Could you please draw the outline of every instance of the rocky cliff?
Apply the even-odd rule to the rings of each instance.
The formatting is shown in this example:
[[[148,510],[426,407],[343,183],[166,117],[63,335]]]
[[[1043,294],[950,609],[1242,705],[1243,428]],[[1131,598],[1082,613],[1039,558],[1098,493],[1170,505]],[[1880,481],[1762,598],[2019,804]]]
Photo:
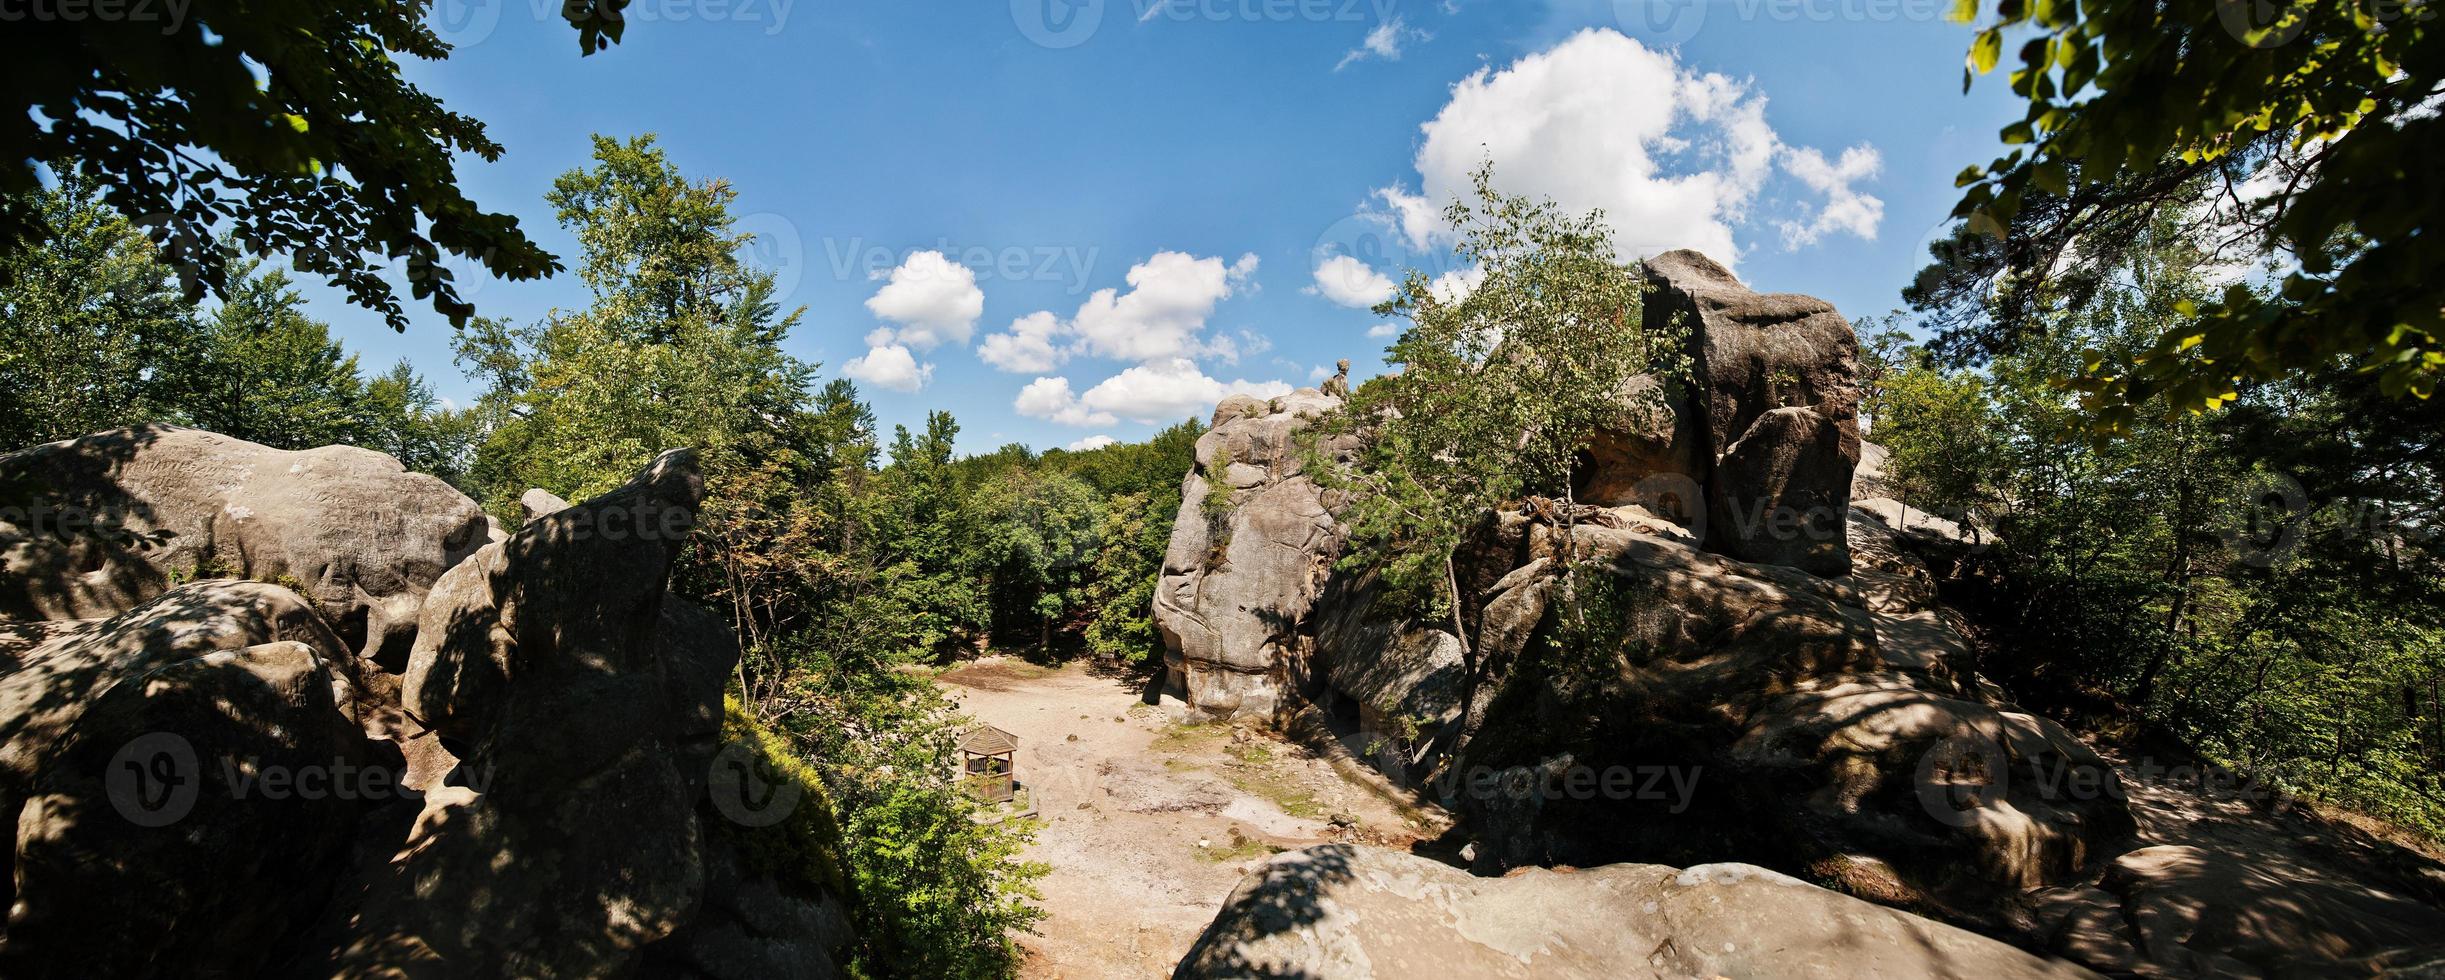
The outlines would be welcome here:
[[[715,832],[724,686],[739,652],[719,619],[665,593],[665,582],[695,519],[702,485],[690,453],[667,453],[613,493],[574,505],[529,506],[530,520],[512,533],[492,526],[471,500],[378,454],[338,447],[291,454],[195,430],[148,426],[0,454],[0,658],[0,813],[12,830],[0,972],[10,976],[371,975],[690,976],[830,975],[849,934],[840,895],[745,870],[729,834]]]

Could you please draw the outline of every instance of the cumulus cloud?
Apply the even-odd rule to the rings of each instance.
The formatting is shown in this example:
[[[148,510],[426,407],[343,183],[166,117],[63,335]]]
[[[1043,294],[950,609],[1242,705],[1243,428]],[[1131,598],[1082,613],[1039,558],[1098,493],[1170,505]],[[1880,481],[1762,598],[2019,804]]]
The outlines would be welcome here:
[[[1368,309],[1393,297],[1397,287],[1390,278],[1356,257],[1348,255],[1333,255],[1318,263],[1314,271],[1314,284],[1309,290],[1338,305],[1356,309]]]
[[[1080,439],[1069,443],[1066,447],[1069,451],[1076,452],[1093,450],[1116,444],[1117,440],[1113,436],[1099,434]]]
[[[1367,34],[1360,46],[1347,52],[1334,68],[1337,72],[1354,63],[1372,58],[1378,58],[1389,61],[1397,61],[1401,56],[1404,43],[1413,40],[1422,42],[1431,40],[1431,35],[1424,31],[1407,27],[1404,18],[1396,16],[1382,22]]]
[[[875,387],[902,392],[916,392],[931,380],[933,365],[919,362],[906,345],[895,343],[873,346],[866,354],[848,361],[842,367],[843,374],[855,380]]]
[[[865,305],[878,317],[899,325],[891,338],[917,350],[930,350],[944,342],[964,345],[971,336],[975,322],[982,314],[983,294],[976,284],[974,269],[951,262],[940,251],[917,251],[888,273],[888,281]]]
[[[1490,157],[1504,192],[1553,199],[1572,212],[1602,208],[1624,258],[1638,258],[1675,248],[1694,247],[1729,265],[1738,259],[1733,228],[1745,223],[1784,146],[1765,118],[1766,98],[1743,80],[1686,68],[1670,52],[1653,50],[1611,29],[1591,29],[1502,69],[1484,68],[1457,83],[1439,115],[1422,126],[1424,138],[1416,155],[1417,189],[1396,185],[1375,192],[1387,222],[1399,228],[1412,247],[1427,248],[1450,239],[1435,203],[1467,196],[1472,173]],[[1834,211],[1837,228],[1873,230],[1882,206],[1831,199],[1810,224]]]
[[[1174,358],[1132,367],[1090,389],[1079,400],[1089,409],[1149,424],[1205,414],[1229,394],[1249,394],[1267,399],[1292,392],[1291,385],[1278,381],[1251,381],[1244,379],[1223,382],[1207,376],[1188,358]]]
[[[1015,373],[1038,373],[1051,370],[1067,359],[1067,352],[1058,345],[1063,326],[1053,313],[1041,311],[1014,320],[1007,332],[988,335],[978,349],[980,358],[1000,370]]]
[[[1452,270],[1439,275],[1429,286],[1429,292],[1440,302],[1448,305],[1459,303],[1475,291],[1485,278],[1484,268],[1472,266],[1467,268]]]
[[[1784,171],[1826,196],[1826,203],[1806,221],[1784,221],[1781,226],[1787,247],[1793,249],[1814,244],[1825,234],[1842,230],[1873,242],[1884,211],[1880,198],[1856,191],[1851,185],[1877,175],[1881,169],[1881,156],[1873,147],[1863,144],[1846,149],[1831,163],[1815,148],[1786,149],[1779,160]]]
[[[1077,395],[1065,377],[1039,377],[1023,388],[1013,406],[1022,415],[1080,427],[1111,425],[1120,419],[1149,424],[1206,414],[1226,396],[1243,393],[1268,398],[1291,392],[1291,386],[1280,381],[1220,380],[1207,376],[1188,358],[1175,358],[1131,367]]]
[[[1044,419],[1060,424],[1082,427],[1112,425],[1117,419],[1109,413],[1093,411],[1082,405],[1065,377],[1039,377],[1024,387],[1014,401],[1014,409],[1023,416]]]
[[[1207,323],[1219,302],[1241,291],[1252,291],[1259,259],[1251,252],[1226,265],[1220,257],[1202,257],[1166,250],[1132,267],[1127,274],[1128,292],[1107,288],[1094,292],[1066,322],[1045,311],[1019,318],[1008,332],[989,335],[979,347],[979,355],[993,365],[1013,372],[1047,371],[1069,355],[1085,353],[1121,361],[1147,362],[1171,358],[1213,355],[1234,361],[1244,353],[1261,353],[1270,343],[1246,331],[1240,339],[1204,336]]]

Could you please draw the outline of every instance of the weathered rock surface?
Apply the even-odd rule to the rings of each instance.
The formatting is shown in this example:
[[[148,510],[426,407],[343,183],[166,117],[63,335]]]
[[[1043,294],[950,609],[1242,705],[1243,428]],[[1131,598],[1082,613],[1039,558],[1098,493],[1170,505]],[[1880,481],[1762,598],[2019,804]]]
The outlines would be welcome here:
[[[1741,854],[1789,868],[1872,868],[1878,891],[1922,895],[1965,888],[2016,889],[2065,880],[2131,827],[2105,762],[2054,723],[1986,703],[1955,665],[1967,645],[1937,610],[1905,604],[1882,606],[1849,581],[1821,579],[1783,566],[1739,562],[1634,530],[1582,523],[1572,532],[1580,565],[1575,604],[1566,600],[1560,572],[1561,529],[1527,522],[1512,572],[1487,594],[1477,640],[1486,671],[1445,791],[1477,835],[1479,860],[1493,867],[1559,863],[1590,865],[1644,855]],[[1687,778],[1690,792],[1664,792],[1661,780],[1619,793],[1600,790],[1607,774],[1651,771]]]
[[[45,620],[94,618],[128,610],[183,580],[228,576],[291,584],[360,655],[398,667],[413,635],[425,592],[444,572],[487,541],[486,518],[474,502],[436,477],[408,472],[387,455],[348,446],[286,452],[200,430],[155,425],[104,432],[0,455],[0,618]]]
[[[520,976],[597,976],[625,969],[642,947],[673,934],[696,909],[704,884],[703,834],[696,811],[704,770],[682,763],[718,733],[720,692],[736,648],[684,636],[702,620],[667,617],[664,583],[694,520],[702,482],[688,453],[668,453],[617,491],[526,524],[504,544],[488,547],[443,577],[426,606],[404,686],[407,710],[432,728],[460,760],[448,792],[432,792],[395,854],[374,849],[352,883],[328,962],[340,974],[440,968]]]
[[[2384,964],[2400,959],[2399,950],[2438,943],[2445,934],[2445,912],[2365,884],[2322,877],[2297,868],[2180,845],[2159,845],[2124,853],[2111,863],[2086,906],[2063,919],[2051,941],[2058,952],[2117,971],[2179,976],[2373,975],[2395,972]]]
[[[1651,330],[1686,329],[1692,376],[1686,384],[1662,390],[1650,380],[1623,395],[1638,410],[1623,430],[1593,432],[1575,494],[1583,502],[1609,506],[1636,504],[1674,519],[1704,537],[1712,549],[1747,561],[1788,565],[1830,576],[1846,573],[1849,559],[1842,525],[1859,456],[1857,339],[1847,321],[1826,302],[1804,295],[1755,293],[1714,260],[1686,249],[1649,258],[1643,268],[1652,290],[1644,301],[1644,323]]]
[[[1301,471],[1298,434],[1342,402],[1310,388],[1268,401],[1236,395],[1218,406],[1212,427],[1196,444],[1196,467],[1184,478],[1182,507],[1170,540],[1154,601],[1154,619],[1166,643],[1168,685],[1208,717],[1270,723],[1285,689],[1289,661],[1302,645],[1301,626],[1323,587],[1347,534],[1332,513],[1339,502]],[[1206,503],[1217,486],[1223,487],[1222,507],[1210,509]]]
[[[1993,978],[2093,976],[2074,965],[2038,957],[1974,934],[1828,891],[1761,868],[1718,863],[1681,870],[1648,864],[1621,864],[1566,872],[1533,869],[1502,878],[1478,878],[1428,859],[1376,848],[1328,845],[1276,856],[1244,881],[1177,968],[1175,978],[1322,977],[1350,980],[1439,976],[1496,977],[1731,977]]]
[[[6,938],[0,942],[0,974],[15,976],[244,975],[321,906],[355,829],[364,789],[384,779],[348,707],[356,689],[334,666],[355,660],[302,598],[286,589],[254,582],[214,581],[183,586],[109,619],[57,624],[46,640],[10,658],[0,680],[0,816],[11,827]]]
[[[13,900],[0,954],[4,975],[707,975],[832,975],[850,927],[834,889],[750,873],[704,826],[722,807],[709,791],[738,644],[719,617],[664,592],[703,492],[690,454],[668,453],[617,491],[575,506],[530,494],[528,522],[509,535],[446,486],[358,449],[284,453],[193,430],[156,427],[107,433],[0,457],[10,500],[34,504],[6,513],[6,614],[39,618],[0,623],[0,813],[14,830],[1,895]],[[102,534],[56,534],[67,511],[103,517]],[[235,574],[321,587],[310,599],[280,585],[214,576]]]

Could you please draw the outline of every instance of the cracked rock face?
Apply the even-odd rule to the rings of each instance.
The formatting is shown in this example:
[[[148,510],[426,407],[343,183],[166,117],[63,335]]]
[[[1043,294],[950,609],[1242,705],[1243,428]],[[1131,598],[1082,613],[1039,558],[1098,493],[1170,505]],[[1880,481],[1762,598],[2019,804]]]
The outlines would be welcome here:
[[[1341,399],[1305,389],[1267,402],[1236,395],[1217,408],[1213,427],[1196,444],[1196,467],[1184,478],[1182,508],[1169,544],[1154,601],[1154,618],[1167,646],[1167,684],[1199,712],[1211,718],[1271,723],[1284,695],[1287,660],[1301,653],[1301,628],[1347,538],[1334,514],[1334,496],[1302,473],[1296,437],[1315,420],[1341,407]]]
[[[2093,977],[2061,961],[2047,961],[1985,937],[1835,893],[1752,865],[1718,864],[1679,869],[1649,864],[1619,864],[1567,872],[1533,869],[1503,878],[1479,878],[1423,857],[1378,848],[1326,845],[1276,856],[1245,879],[1178,967],[1175,980],[1259,976],[1338,978],[1622,976],[1717,977]]]

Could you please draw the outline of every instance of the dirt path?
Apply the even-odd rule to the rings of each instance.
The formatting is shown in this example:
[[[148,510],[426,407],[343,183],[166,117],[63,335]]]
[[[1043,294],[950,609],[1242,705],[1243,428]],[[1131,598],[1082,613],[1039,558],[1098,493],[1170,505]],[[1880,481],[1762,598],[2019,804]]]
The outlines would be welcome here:
[[[1007,658],[990,658],[944,675],[939,683],[967,714],[1019,736],[1015,767],[1043,826],[1025,857],[1052,867],[1038,885],[1048,917],[1021,944],[1029,951],[1025,977],[1165,977],[1246,873],[1274,851],[1333,841],[1359,840],[1403,847],[1422,835],[1397,806],[1297,747],[1265,735],[1218,725],[1183,725],[1179,701],[1144,705],[1135,680],[1093,673],[1082,663],[1054,670]]]

